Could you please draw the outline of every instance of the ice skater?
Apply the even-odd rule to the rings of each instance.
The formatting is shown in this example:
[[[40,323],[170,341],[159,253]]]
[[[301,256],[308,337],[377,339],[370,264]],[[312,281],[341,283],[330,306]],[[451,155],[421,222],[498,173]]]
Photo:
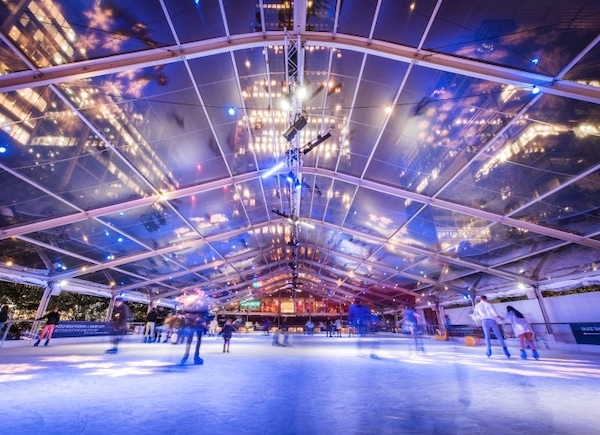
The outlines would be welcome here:
[[[44,338],[47,338],[43,346],[48,346],[51,338],[53,334],[54,330],[60,321],[60,314],[58,311],[58,307],[54,307],[50,312],[43,316],[34,320],[39,321],[47,318],[46,323],[43,328],[37,340],[33,345],[37,347]]]
[[[486,351],[486,355],[489,359],[492,353],[491,346],[491,332],[493,332],[503,349],[505,356],[510,359],[510,354],[507,348],[503,337],[501,333],[496,319],[503,320],[498,314],[494,307],[489,303],[486,295],[481,295],[479,301],[475,306],[473,313],[473,318],[476,322],[481,324],[483,331],[487,350]]]
[[[106,353],[115,354],[118,352],[118,345],[126,332],[128,320],[132,316],[128,306],[124,301],[123,298],[117,297],[115,301],[113,309],[113,320],[111,324],[111,331],[113,347],[107,350]]]
[[[204,361],[200,356],[200,350],[202,338],[202,335],[206,333],[207,325],[207,320],[206,318],[208,313],[203,311],[188,311],[184,313],[185,323],[181,333],[185,338],[185,351],[179,365],[184,365],[189,357],[191,345],[195,335],[197,338],[194,355],[194,364],[198,365],[202,365]]]
[[[415,347],[415,351],[425,353],[425,350],[423,342],[423,333],[422,329],[420,325],[420,321],[422,318],[420,314],[416,312],[415,308],[411,306],[406,306],[404,310],[404,320],[409,329],[410,333],[414,340]]]
[[[510,305],[507,308],[507,312],[505,320],[511,324],[515,336],[519,338],[520,344],[520,353],[522,359],[527,359],[526,344],[528,344],[532,351],[532,356],[538,361],[539,356],[534,339],[534,333],[533,329],[522,313]]]
[[[224,340],[223,347],[223,353],[229,353],[230,343],[234,330],[232,323],[230,319],[227,319],[222,329],[219,333],[219,335],[222,335]]]

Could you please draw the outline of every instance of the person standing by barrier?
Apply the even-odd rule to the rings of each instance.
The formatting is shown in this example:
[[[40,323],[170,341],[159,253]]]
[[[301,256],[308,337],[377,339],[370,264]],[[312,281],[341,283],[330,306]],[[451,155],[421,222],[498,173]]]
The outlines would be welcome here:
[[[218,321],[216,316],[210,321],[209,326],[208,335],[209,337],[213,337],[217,335],[218,327]]]
[[[48,319],[42,330],[37,340],[33,345],[37,347],[40,343],[42,339],[47,338],[43,346],[48,346],[49,342],[56,327],[59,323],[60,319],[60,314],[58,311],[58,307],[54,307],[50,312],[43,316],[34,320],[38,321]]]
[[[517,310],[513,307],[509,305],[507,308],[507,312],[505,320],[510,323],[513,330],[514,335],[519,338],[520,344],[521,359],[527,359],[527,354],[525,348],[527,342],[532,351],[532,356],[537,360],[539,359],[539,355],[535,345],[533,329],[522,313]]]
[[[111,324],[111,331],[113,347],[107,350],[106,353],[115,354],[118,352],[118,345],[120,341],[126,333],[127,326],[131,313],[128,306],[120,296],[115,301],[113,309],[113,320]]]
[[[337,337],[342,337],[342,322],[340,318],[336,319],[334,323],[334,327],[336,332]]]
[[[489,303],[486,295],[481,295],[479,302],[474,306],[473,316],[474,320],[482,326],[487,350],[485,355],[489,358],[492,354],[491,345],[491,332],[493,332],[498,340],[503,349],[505,356],[510,359],[510,354],[507,348],[496,319],[503,320],[498,314],[494,307]]]
[[[223,345],[223,353],[227,352],[228,353],[229,353],[230,341],[232,337],[234,330],[232,323],[230,319],[227,319],[222,329],[219,333],[219,335],[223,335],[224,342]]]
[[[156,308],[153,307],[147,315],[146,319],[146,323],[144,329],[144,340],[143,338],[144,343],[148,342],[149,344],[155,340],[155,330],[157,318],[158,314]]]
[[[12,319],[11,318],[10,310],[8,305],[4,305],[0,310],[0,345],[2,345],[3,340],[7,337],[10,329],[11,323],[8,321]],[[6,324],[6,330],[4,331],[2,330]]]
[[[0,332],[1,332],[4,326],[4,324],[8,322],[9,318],[9,309],[8,305],[4,305],[0,310]]]

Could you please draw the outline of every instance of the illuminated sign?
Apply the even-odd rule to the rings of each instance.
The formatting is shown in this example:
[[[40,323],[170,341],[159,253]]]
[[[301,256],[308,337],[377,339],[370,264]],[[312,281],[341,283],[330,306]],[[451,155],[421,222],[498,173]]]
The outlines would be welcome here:
[[[240,308],[260,308],[261,304],[261,302],[257,300],[251,300],[247,301],[244,301],[240,303]]]

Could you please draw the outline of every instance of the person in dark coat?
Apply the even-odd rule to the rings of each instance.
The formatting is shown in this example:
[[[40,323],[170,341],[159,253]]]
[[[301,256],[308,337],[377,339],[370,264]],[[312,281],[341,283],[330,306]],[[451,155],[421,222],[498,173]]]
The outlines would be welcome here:
[[[230,340],[231,340],[234,330],[232,323],[230,319],[227,319],[222,329],[219,333],[219,335],[223,335],[224,342],[223,347],[223,353],[227,352],[228,354],[229,352]]]
[[[58,307],[54,307],[52,310],[45,315],[39,318],[35,319],[37,321],[47,319],[47,321],[42,330],[37,340],[34,344],[34,346],[38,346],[43,338],[47,338],[43,346],[48,346],[50,340],[54,331],[55,327],[59,324],[60,318],[60,314],[58,311]]]
[[[8,305],[4,305],[0,310],[0,332],[1,332],[3,328],[5,323],[9,320],[9,309]],[[2,337],[0,334],[0,339],[1,341]]]
[[[186,311],[184,315],[185,321],[185,325],[181,332],[185,338],[185,352],[180,362],[181,366],[185,364],[189,356],[192,342],[195,335],[197,336],[194,357],[194,364],[199,365],[203,364],[204,360],[200,357],[199,352],[201,344],[202,335],[206,332],[208,312],[200,310],[198,311]]]
[[[115,354],[118,350],[118,344],[126,332],[127,326],[131,313],[128,306],[122,298],[116,298],[113,309],[113,320],[111,324],[111,331],[113,347],[107,350],[106,353]]]
[[[144,330],[144,337],[143,341],[148,343],[154,342],[155,338],[155,331],[158,314],[157,310],[153,307],[148,313],[146,318],[146,322]]]

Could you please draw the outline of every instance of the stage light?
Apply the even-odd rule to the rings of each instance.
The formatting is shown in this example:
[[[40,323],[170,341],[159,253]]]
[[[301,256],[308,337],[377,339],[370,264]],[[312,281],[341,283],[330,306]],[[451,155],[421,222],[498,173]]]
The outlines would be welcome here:
[[[305,145],[303,149],[303,154],[306,154],[319,145],[331,137],[330,129],[329,131],[322,135],[318,135],[317,138],[314,139]]]
[[[293,172],[290,171],[286,177],[287,181],[290,183],[294,183],[295,177],[293,173]]]
[[[282,217],[287,218],[289,219],[290,217],[287,213],[283,212],[282,212],[278,209],[272,209],[271,211],[275,214]]]
[[[306,116],[300,114],[294,122],[283,135],[287,141],[291,141],[296,135],[299,132],[307,125],[308,120]]]
[[[230,107],[229,109],[228,107],[228,113],[231,117],[232,116],[236,114],[236,109],[234,107]]]
[[[536,86],[534,86],[531,91],[534,95],[538,94],[540,91],[540,89]]]
[[[266,178],[273,174],[279,170],[283,167],[285,163],[283,162],[282,162],[277,163],[277,164],[262,175],[261,178]]]
[[[306,98],[307,92],[306,87],[301,85],[296,88],[296,93],[295,91],[296,98],[300,101],[304,100]]]

